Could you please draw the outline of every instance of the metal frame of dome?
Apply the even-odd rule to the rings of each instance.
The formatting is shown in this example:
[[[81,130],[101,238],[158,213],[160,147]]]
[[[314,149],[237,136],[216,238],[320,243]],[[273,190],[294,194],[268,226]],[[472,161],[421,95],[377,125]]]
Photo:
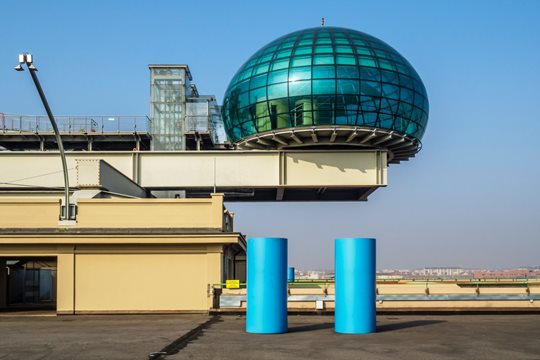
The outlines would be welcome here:
[[[372,128],[357,126],[325,126],[303,127],[280,129],[265,132],[252,135],[242,139],[235,144],[239,149],[256,149],[261,150],[280,149],[284,149],[321,146],[354,146],[372,149],[381,149],[388,150],[389,156],[388,163],[397,163],[408,160],[421,150],[422,143],[417,139],[391,130],[376,128]]]
[[[389,150],[390,162],[398,162],[414,156],[421,148],[421,139],[427,123],[429,107],[425,88],[419,76],[405,58],[384,42],[367,34],[349,29],[333,27],[319,27],[298,31],[282,36],[257,51],[235,74],[225,94],[223,109],[223,117],[228,137],[241,149],[267,149],[316,146],[357,146]]]

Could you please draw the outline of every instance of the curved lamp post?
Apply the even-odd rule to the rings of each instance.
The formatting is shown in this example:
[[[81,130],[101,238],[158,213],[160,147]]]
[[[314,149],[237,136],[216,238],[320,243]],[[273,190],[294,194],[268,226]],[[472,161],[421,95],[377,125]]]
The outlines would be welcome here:
[[[28,53],[19,54],[19,63],[15,68],[16,71],[24,71],[23,65],[26,64],[39,95],[44,106],[54,131],[60,154],[62,162],[64,181],[64,194],[65,198],[64,207],[65,211],[61,211],[60,220],[63,221],[75,220],[75,211],[71,212],[69,197],[69,182],[67,164],[62,140],[59,132],[58,127],[41,86],[36,74],[37,69],[33,63],[33,56]]]

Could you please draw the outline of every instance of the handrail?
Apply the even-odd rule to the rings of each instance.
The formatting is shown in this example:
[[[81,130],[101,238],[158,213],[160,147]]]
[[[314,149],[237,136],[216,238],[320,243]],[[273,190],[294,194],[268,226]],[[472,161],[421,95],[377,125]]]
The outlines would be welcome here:
[[[55,116],[60,132],[63,133],[121,133],[127,132],[134,133],[150,133],[151,129],[151,122],[148,116],[144,115],[61,115]],[[0,129],[4,132],[29,132],[37,134],[44,133],[51,133],[53,130],[48,120],[47,116],[41,115],[6,114],[2,113],[2,126]]]
[[[441,278],[431,279],[428,278],[424,279],[415,278],[407,279],[400,279],[392,280],[394,285],[412,285],[411,281],[419,285],[425,286],[426,283],[438,283],[461,284],[463,280],[470,280],[465,282],[471,284],[530,284],[540,284],[540,278],[531,278],[523,277],[525,278],[501,279],[488,279],[490,278],[482,279],[471,278],[465,279],[445,279]],[[297,279],[293,282],[289,282],[289,285],[326,285],[335,283],[334,279]],[[211,286],[225,288],[226,284],[225,282],[221,283],[215,283]],[[384,279],[377,279],[377,284],[383,284],[391,281]],[[246,285],[246,283],[240,283],[241,287]]]

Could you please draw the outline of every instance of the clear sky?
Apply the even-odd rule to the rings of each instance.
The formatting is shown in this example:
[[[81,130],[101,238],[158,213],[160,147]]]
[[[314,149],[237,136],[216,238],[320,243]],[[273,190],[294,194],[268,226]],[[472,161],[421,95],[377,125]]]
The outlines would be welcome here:
[[[378,239],[378,267],[421,267],[425,266],[506,267],[540,264],[540,27],[540,1],[379,1],[109,1],[0,1],[0,112],[11,113],[43,114],[43,110],[29,76],[12,70],[21,51],[34,53],[41,81],[55,114],[149,114],[149,63],[188,63],[200,93],[217,95],[219,102],[235,70],[256,50],[280,35],[319,24],[324,15],[327,25],[347,27],[369,33],[389,43],[411,62],[425,83],[430,101],[430,118],[421,153],[411,161],[389,167],[389,186],[375,192],[366,203],[290,203],[228,204],[237,214],[235,228],[249,236],[283,236],[289,238],[289,262],[299,268],[333,268],[333,238],[344,236],[372,236]]]

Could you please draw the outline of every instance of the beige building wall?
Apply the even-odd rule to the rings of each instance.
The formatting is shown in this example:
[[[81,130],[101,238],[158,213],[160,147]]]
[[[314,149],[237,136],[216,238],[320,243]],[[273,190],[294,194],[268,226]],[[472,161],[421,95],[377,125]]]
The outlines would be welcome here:
[[[230,263],[232,255],[245,251],[245,240],[241,234],[232,232],[232,215],[224,208],[222,194],[215,194],[209,199],[102,199],[80,200],[77,221],[73,226],[61,228],[58,222],[59,201],[52,199],[0,199],[0,226],[3,230],[0,234],[0,308],[5,304],[5,258],[57,257],[57,310],[58,314],[165,312],[206,312],[213,306],[212,286],[225,280],[224,261]]]
[[[97,227],[106,228],[205,228],[222,229],[224,223],[223,196],[215,194],[211,199],[86,199],[78,201],[78,217],[77,226],[89,228]]]
[[[125,229],[132,228],[171,228],[194,229],[218,229],[222,231],[232,231],[223,227],[230,222],[231,214],[225,210],[223,202],[223,194],[212,194],[211,198],[192,199],[79,199],[77,205],[78,211],[77,220],[72,228],[94,228],[98,229],[109,228]],[[59,227],[60,200],[52,198],[0,198],[0,228],[10,229],[55,228]]]
[[[30,227],[41,228],[53,228],[58,226],[60,210],[60,199],[16,198],[0,198],[0,228],[26,228]]]
[[[207,271],[206,267],[208,259],[206,254],[82,254],[76,256],[75,278],[76,288],[75,294],[76,310],[80,312],[93,311],[107,312],[112,311],[155,311],[196,310],[203,311],[207,310]]]
[[[206,312],[213,306],[212,286],[224,282],[223,263],[224,254],[229,253],[226,249],[235,243],[234,238],[240,238],[239,234],[224,234],[219,238],[205,239],[204,234],[192,239],[188,244],[179,239],[176,243],[158,244],[160,238],[138,238],[132,237],[128,243],[107,244],[101,243],[71,245],[65,244],[58,245],[56,238],[36,239],[46,243],[42,245],[27,244],[23,238],[20,245],[6,245],[11,239],[0,239],[0,267],[5,262],[4,258],[37,257],[52,256],[57,258],[57,312],[61,314],[110,313],[177,312]],[[200,242],[212,241],[208,244],[193,244],[195,238]],[[0,272],[0,290],[3,283],[2,271]],[[0,296],[1,301],[5,301],[5,296]]]

